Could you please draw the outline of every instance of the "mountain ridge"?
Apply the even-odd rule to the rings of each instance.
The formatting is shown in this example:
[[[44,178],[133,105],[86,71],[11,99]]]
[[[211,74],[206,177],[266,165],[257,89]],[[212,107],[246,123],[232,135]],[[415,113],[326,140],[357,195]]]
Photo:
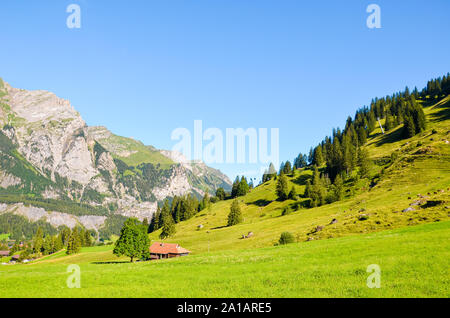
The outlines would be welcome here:
[[[18,206],[19,203],[25,203],[34,208],[44,209],[48,214],[52,212],[98,216],[121,215],[127,217],[150,218],[156,210],[157,203],[168,197],[178,196],[192,193],[198,196],[202,195],[207,191],[213,193],[218,187],[231,188],[231,182],[226,175],[203,164],[193,164],[188,169],[187,164],[173,161],[167,151],[159,150],[134,139],[115,135],[103,126],[88,126],[69,101],[58,97],[53,93],[42,90],[31,91],[15,88],[0,79],[0,201],[9,208],[0,209],[1,214],[19,209],[22,215],[32,215],[32,211],[24,212],[27,208]],[[98,231],[99,222],[88,222],[82,223],[78,217],[77,221]],[[199,172],[200,178],[193,177],[193,167]],[[75,211],[77,203],[87,211]],[[43,219],[52,220],[51,214]]]

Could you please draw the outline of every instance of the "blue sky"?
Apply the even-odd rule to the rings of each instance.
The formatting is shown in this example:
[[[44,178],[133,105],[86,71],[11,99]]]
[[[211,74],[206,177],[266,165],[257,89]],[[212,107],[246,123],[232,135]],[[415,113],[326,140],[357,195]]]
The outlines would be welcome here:
[[[446,0],[424,1],[363,1],[187,0],[133,1],[79,0],[28,1],[4,0],[0,12],[0,25],[2,44],[0,52],[0,76],[15,87],[30,89],[45,89],[69,100],[89,125],[104,125],[116,134],[133,137],[158,148],[171,149],[175,143],[169,136],[176,127],[192,129],[194,120],[201,119],[204,127],[231,128],[280,128],[280,158],[292,160],[299,152],[307,152],[335,127],[343,126],[348,115],[353,115],[356,109],[368,104],[373,97],[380,97],[402,89],[406,86],[422,88],[428,79],[440,76],[450,71],[449,11],[450,2]],[[245,164],[212,164],[233,178],[244,171],[259,170],[259,165]],[[66,8],[71,2],[81,6],[81,29],[68,29]],[[368,29],[366,7],[373,2],[381,7],[381,29]]]

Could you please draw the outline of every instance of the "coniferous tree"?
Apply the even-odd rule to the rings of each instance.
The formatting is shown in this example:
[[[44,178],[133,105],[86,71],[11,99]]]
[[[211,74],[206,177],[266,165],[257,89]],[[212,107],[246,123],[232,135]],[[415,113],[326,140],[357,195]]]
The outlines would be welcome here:
[[[66,253],[69,255],[78,253],[81,249],[82,243],[81,245],[81,240],[79,231],[77,227],[75,227],[71,232],[69,236],[67,245],[67,249]]]
[[[152,216],[152,218],[148,229],[148,233],[151,233],[159,229],[160,227],[160,215],[161,213],[160,208],[158,205],[157,210]]]
[[[295,186],[292,186],[292,187],[288,195],[288,199],[295,200],[297,200],[297,194]]]
[[[200,201],[199,209],[200,211],[209,207],[211,203],[210,199],[209,194],[208,192],[205,192],[204,197],[203,196],[201,203]]]
[[[175,228],[175,224],[171,214],[169,213],[163,213],[162,215],[163,221],[162,232],[161,230],[160,237],[161,239],[165,239],[175,234],[176,230]]]
[[[238,185],[237,196],[242,196],[246,195],[249,191],[249,186],[247,182],[247,180],[243,175]]]
[[[404,138],[410,138],[414,136],[415,135],[416,129],[414,123],[414,122],[411,116],[410,116],[405,117],[405,118],[403,130],[403,134]]]
[[[364,145],[367,141],[367,137],[365,128],[362,126],[358,128],[358,141],[359,145]]]
[[[221,187],[219,187],[216,191],[216,197],[220,200],[224,200],[226,196],[225,190]]]
[[[43,229],[40,227],[38,227],[36,234],[33,240],[33,248],[35,253],[40,254],[42,251],[44,243],[44,236]]]
[[[292,167],[290,161],[286,161],[285,165],[284,163],[283,172],[285,174],[290,174],[292,171]],[[303,159],[303,156],[302,157]]]
[[[314,153],[313,164],[317,166],[319,166],[323,165],[324,161],[324,159],[322,149],[322,145],[321,147],[320,145],[315,148]]]
[[[283,201],[287,199],[288,199],[289,194],[288,183],[287,178],[284,173],[282,173],[277,180],[276,190],[276,194],[278,198],[278,200]]]
[[[227,226],[232,226],[240,223],[243,221],[241,211],[238,200],[236,198],[232,203],[230,208],[230,212],[228,216],[228,219]]]
[[[236,198],[238,195],[240,180],[239,181],[239,177],[238,175],[233,183],[231,192],[231,196],[232,198]]]
[[[370,162],[369,155],[367,150],[360,147],[358,151],[358,159],[359,173],[362,178],[368,177],[369,176]]]
[[[269,167],[263,175],[262,182],[264,183],[270,180],[275,177],[276,177],[276,173],[277,174],[274,166],[272,162],[271,164],[270,162]]]
[[[317,167],[315,167],[313,173],[312,184],[308,185],[307,183],[307,187],[309,187],[308,191],[308,196],[311,200],[311,206],[314,207],[323,205],[325,203],[326,195],[326,189],[324,183],[324,179],[320,177],[320,174]]]
[[[387,113],[385,119],[385,124],[384,129],[385,131],[389,131],[393,129],[393,122],[392,118],[389,113]]]
[[[342,178],[341,175],[337,175],[334,181],[333,187],[334,201],[339,201],[343,199],[344,193],[344,183]]]
[[[42,253],[44,255],[48,255],[52,253],[53,253],[52,248],[52,237],[50,235],[46,235],[43,240]]]

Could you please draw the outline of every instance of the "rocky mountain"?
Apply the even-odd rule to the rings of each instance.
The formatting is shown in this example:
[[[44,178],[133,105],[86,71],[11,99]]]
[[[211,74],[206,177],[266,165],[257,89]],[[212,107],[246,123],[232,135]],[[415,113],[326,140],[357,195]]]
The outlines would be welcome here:
[[[219,186],[229,190],[232,184],[227,176],[201,162],[189,162],[180,154],[165,150],[158,150],[131,138],[117,136],[104,127],[88,127],[78,112],[70,105],[69,101],[60,98],[50,92],[40,90],[32,91],[14,88],[0,79],[0,165],[0,213],[14,213],[25,216],[31,221],[44,220],[55,226],[65,224],[71,226],[81,224],[88,228],[100,229],[111,215],[121,215],[127,217],[150,218],[156,209],[158,202],[171,197],[192,193],[201,196],[207,191],[213,194]]]

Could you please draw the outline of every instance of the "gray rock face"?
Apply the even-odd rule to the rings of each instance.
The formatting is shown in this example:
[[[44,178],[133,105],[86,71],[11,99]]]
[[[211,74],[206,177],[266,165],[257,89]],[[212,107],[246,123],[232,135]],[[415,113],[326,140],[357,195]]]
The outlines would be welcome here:
[[[88,127],[80,115],[67,100],[58,97],[53,93],[41,90],[31,91],[14,88],[0,79],[0,128],[3,135],[10,139],[20,156],[17,160],[23,162],[27,168],[36,172],[42,180],[48,180],[44,190],[36,190],[36,179],[32,179],[28,189],[36,196],[54,200],[63,199],[108,208],[115,206],[111,211],[129,217],[150,218],[156,210],[157,202],[169,197],[184,195],[188,193],[204,194],[206,189],[212,194],[218,186],[222,186],[228,191],[231,187],[231,181],[219,171],[211,168],[200,162],[189,162],[177,153],[153,148],[133,139],[114,135],[105,127]],[[30,220],[35,221],[43,219],[55,226],[66,225],[72,227],[78,224],[97,229],[104,223],[106,217],[93,215],[80,217],[58,211],[49,211],[39,208],[28,207],[18,204],[0,205],[7,211],[25,216]],[[167,169],[150,182],[144,194],[141,183],[128,179],[126,173],[120,172],[115,160],[119,159],[135,166],[141,162],[132,159],[137,153],[142,162],[151,164],[158,169]],[[0,166],[0,188],[23,188],[26,178]],[[14,154],[2,152],[0,147],[0,154],[12,159]],[[131,167],[129,173],[133,174],[136,167]]]
[[[20,151],[26,159],[41,171],[47,170],[83,184],[87,184],[96,173],[88,146],[88,142],[84,134],[86,130],[86,125],[79,113],[75,111],[68,101],[57,97],[52,93],[44,91],[30,91],[13,88],[6,83],[6,91],[9,96],[9,105],[13,113],[22,120],[14,125],[16,139]]]
[[[0,171],[0,187],[3,188],[7,188],[11,186],[19,185],[21,183],[21,179],[5,172]]]
[[[85,228],[97,231],[104,223],[106,219],[106,216],[77,216],[65,213],[44,210],[43,208],[29,207],[25,206],[21,203],[10,205],[0,204],[0,214],[7,213],[14,213],[12,214],[23,216],[33,223],[39,220],[46,221],[56,228],[60,226],[65,225],[72,228],[78,225],[84,226]]]

